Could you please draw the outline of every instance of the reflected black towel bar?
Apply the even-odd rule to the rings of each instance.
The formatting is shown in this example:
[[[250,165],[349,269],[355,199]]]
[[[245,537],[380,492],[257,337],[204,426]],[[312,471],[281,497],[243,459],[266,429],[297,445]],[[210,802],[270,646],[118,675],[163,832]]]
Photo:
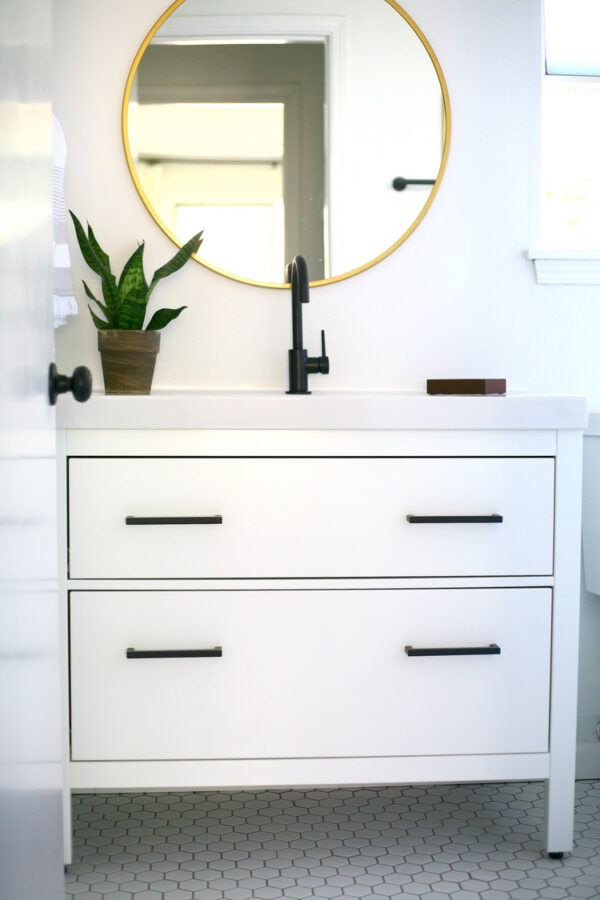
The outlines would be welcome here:
[[[392,187],[397,191],[402,191],[409,185],[431,185],[435,184],[435,179],[406,179],[402,177],[395,177],[392,183]]]

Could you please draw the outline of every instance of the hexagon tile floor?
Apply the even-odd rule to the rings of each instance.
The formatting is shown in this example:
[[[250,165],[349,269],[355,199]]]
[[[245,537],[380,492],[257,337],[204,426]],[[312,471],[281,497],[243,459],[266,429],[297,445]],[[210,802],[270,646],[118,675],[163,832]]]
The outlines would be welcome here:
[[[65,897],[92,900],[272,900],[279,898],[422,898],[428,900],[559,900],[563,898],[600,898],[600,781],[577,782],[576,841],[573,853],[557,861],[542,853],[540,830],[543,812],[541,783],[478,784],[433,786],[236,792],[74,795],[74,862],[68,869]]]

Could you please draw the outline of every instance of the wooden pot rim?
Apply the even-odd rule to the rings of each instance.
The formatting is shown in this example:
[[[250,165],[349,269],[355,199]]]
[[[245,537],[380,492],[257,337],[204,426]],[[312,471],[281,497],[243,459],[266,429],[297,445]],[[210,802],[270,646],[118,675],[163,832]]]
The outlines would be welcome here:
[[[127,353],[136,352],[147,352],[158,353],[160,344],[160,332],[156,331],[131,330],[123,329],[104,329],[98,331],[98,349],[103,350],[122,351]]]

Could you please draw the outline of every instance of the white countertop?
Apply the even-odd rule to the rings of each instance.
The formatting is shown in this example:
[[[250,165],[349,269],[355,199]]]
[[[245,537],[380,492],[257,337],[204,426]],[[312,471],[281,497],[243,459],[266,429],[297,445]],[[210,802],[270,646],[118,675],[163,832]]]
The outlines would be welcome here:
[[[283,392],[224,391],[220,392],[157,391],[147,396],[109,396],[96,391],[86,404],[77,403],[70,395],[60,396],[57,407],[57,427],[68,429],[322,429],[480,430],[499,429],[537,430],[584,429],[587,423],[587,401],[581,397],[532,396],[521,394],[502,396],[430,396],[421,392],[331,392],[321,391],[308,395],[287,395]]]

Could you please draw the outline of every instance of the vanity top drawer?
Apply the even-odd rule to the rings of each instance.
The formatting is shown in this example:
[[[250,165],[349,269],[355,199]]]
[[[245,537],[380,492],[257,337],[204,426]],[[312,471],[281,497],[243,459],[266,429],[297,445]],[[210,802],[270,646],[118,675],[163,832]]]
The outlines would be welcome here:
[[[69,459],[69,529],[70,577],[90,579],[148,578],[257,578],[550,575],[553,568],[554,459],[548,457],[474,458],[296,458],[282,457],[216,458],[76,457]]]
[[[333,757],[548,752],[551,588],[514,589],[227,591],[74,591],[71,595],[70,633],[71,641],[72,754],[74,760]],[[452,655],[435,655],[439,649],[455,651]],[[174,656],[187,651],[208,655]],[[421,655],[407,654],[410,645]]]

